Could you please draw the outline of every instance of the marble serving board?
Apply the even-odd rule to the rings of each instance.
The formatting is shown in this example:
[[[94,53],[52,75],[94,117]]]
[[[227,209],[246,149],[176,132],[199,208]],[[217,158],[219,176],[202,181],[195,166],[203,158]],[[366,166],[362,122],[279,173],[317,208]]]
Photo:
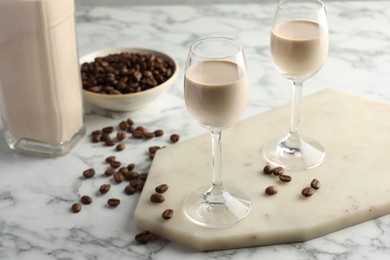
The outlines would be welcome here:
[[[287,172],[292,178],[291,183],[282,183],[277,177],[265,175],[261,173],[265,163],[261,155],[261,149],[264,142],[275,136],[286,134],[289,118],[289,105],[283,106],[245,120],[223,133],[223,177],[226,185],[234,186],[246,192],[252,201],[252,210],[246,219],[232,227],[221,229],[211,229],[198,226],[189,221],[182,210],[182,204],[185,196],[197,188],[211,183],[211,142],[208,134],[184,141],[158,151],[155,157],[147,180],[135,211],[135,221],[139,228],[148,230],[160,236],[195,249],[204,251],[305,241],[352,225],[390,213],[390,104],[381,103],[332,89],[328,89],[303,99],[302,114],[302,133],[319,141],[325,146],[327,154],[324,163],[313,169],[305,171],[291,171]],[[169,184],[169,190],[164,194],[165,200],[162,204],[151,203],[150,198],[156,186],[163,183]],[[312,178],[317,178],[321,183],[321,187],[312,197],[306,198],[301,195],[301,190],[310,185]],[[264,189],[270,185],[278,186],[279,192],[273,196],[265,196]],[[175,211],[171,220],[164,220],[161,216],[162,212],[169,207]]]

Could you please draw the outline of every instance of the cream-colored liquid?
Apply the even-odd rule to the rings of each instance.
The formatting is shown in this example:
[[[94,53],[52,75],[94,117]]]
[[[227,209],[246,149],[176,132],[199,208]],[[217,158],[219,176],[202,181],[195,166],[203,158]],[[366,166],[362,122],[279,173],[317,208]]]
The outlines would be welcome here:
[[[0,2],[0,87],[2,116],[6,127],[10,134],[17,139],[26,139],[49,144],[58,144],[68,141],[82,128],[83,122],[82,101],[78,60],[73,13],[74,5],[73,0],[27,0],[9,1],[5,0]]]
[[[285,76],[292,79],[304,79],[313,75],[321,68],[325,61],[328,51],[329,40],[328,37],[328,31],[315,21],[305,20],[292,20],[276,25],[273,29],[271,35],[271,52],[274,63],[280,72]]]
[[[206,127],[221,128],[228,127],[237,122],[239,118],[246,108],[248,95],[248,90],[246,72],[237,64],[233,62],[218,60],[213,61],[207,61],[196,63],[187,69],[185,77],[185,98],[188,110],[196,120]]]

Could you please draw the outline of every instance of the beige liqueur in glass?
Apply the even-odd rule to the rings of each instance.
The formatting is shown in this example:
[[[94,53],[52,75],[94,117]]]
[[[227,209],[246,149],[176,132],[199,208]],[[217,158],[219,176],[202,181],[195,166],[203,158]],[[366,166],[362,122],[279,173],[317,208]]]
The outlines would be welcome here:
[[[218,128],[226,128],[237,122],[244,111],[246,107],[248,95],[247,78],[243,69],[236,63],[231,61],[215,60],[209,60],[197,63],[191,66],[187,71],[185,77],[185,98],[188,109],[192,116],[204,126]]]
[[[272,60],[279,73],[291,82],[292,97],[291,100],[291,114],[288,134],[283,137],[277,137],[264,143],[263,148],[263,157],[270,164],[282,167],[289,170],[304,170],[312,168],[322,163],[325,157],[325,148],[318,142],[301,134],[300,117],[303,83],[318,72],[325,62],[328,53],[329,43],[329,37],[325,6],[321,0],[281,0],[275,13],[270,40],[270,47]]]
[[[271,34],[271,51],[274,64],[285,77],[294,79],[299,78],[306,78],[316,73],[323,65],[327,56],[329,42],[327,30],[322,27],[319,23],[309,20],[291,20],[279,24],[274,27]]]

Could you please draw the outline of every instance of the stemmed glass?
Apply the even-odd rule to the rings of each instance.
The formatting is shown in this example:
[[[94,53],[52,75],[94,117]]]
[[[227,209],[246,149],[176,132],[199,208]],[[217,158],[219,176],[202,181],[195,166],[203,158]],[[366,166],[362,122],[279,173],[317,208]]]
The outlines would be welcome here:
[[[202,188],[186,197],[184,201],[184,212],[189,219],[199,225],[213,228],[228,227],[238,222],[247,216],[251,208],[251,202],[242,192],[231,187],[227,190],[224,186],[222,180],[221,147],[221,135],[222,129],[232,126],[238,121],[247,104],[248,92],[246,64],[241,44],[233,39],[222,37],[211,37],[196,41],[191,45],[186,65],[184,92],[186,105],[189,112],[202,126],[210,130],[212,145],[212,185]]]
[[[271,53],[273,62],[279,72],[286,78],[292,82],[292,93],[290,127],[287,136],[269,141],[263,146],[263,155],[266,161],[272,164],[291,170],[305,170],[319,165],[325,159],[325,150],[322,145],[315,141],[310,139],[301,137],[300,120],[301,101],[303,82],[318,72],[324,63],[327,56],[329,43],[329,35],[326,14],[324,4],[319,0],[281,0],[274,17],[273,26],[271,34]]]

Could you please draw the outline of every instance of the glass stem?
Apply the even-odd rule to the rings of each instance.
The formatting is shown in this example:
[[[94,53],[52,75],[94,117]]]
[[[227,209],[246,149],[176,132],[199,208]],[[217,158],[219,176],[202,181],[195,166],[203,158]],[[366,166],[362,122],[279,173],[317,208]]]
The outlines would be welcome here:
[[[289,130],[289,134],[286,140],[286,143],[288,147],[293,148],[299,148],[300,144],[300,118],[301,104],[302,92],[303,82],[292,82],[292,90],[291,109],[290,126]]]
[[[215,204],[224,203],[225,200],[223,194],[224,191],[222,179],[222,170],[221,137],[221,130],[211,130],[210,132],[212,140],[212,158],[213,162],[212,173],[212,185],[210,189],[205,193],[205,199],[208,203]]]

